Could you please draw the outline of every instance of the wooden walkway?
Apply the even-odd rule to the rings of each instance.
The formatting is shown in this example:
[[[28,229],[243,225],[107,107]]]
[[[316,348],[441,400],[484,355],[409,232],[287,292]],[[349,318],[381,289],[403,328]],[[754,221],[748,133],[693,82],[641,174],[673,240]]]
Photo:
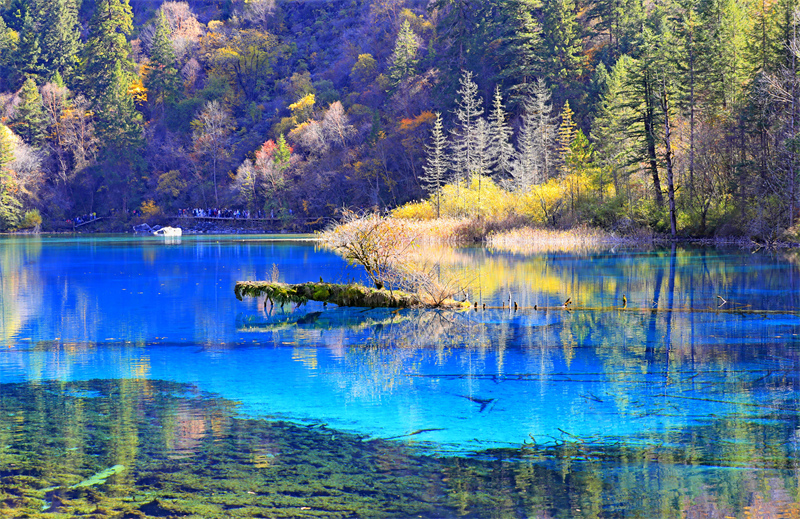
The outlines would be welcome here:
[[[98,221],[106,218],[108,217],[98,217],[84,222],[78,223],[73,223],[73,229],[77,229],[79,227],[97,222]]]

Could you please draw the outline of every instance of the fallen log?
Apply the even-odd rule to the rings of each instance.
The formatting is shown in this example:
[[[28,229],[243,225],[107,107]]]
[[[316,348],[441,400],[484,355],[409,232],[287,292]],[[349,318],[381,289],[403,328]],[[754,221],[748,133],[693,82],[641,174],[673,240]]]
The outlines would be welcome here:
[[[256,297],[265,296],[271,303],[283,305],[289,302],[300,306],[308,301],[317,301],[345,307],[384,308],[407,308],[432,307],[457,309],[470,307],[470,302],[460,302],[450,299],[436,305],[427,303],[416,295],[396,290],[379,289],[367,287],[359,284],[340,284],[321,282],[313,282],[294,284],[260,281],[241,281],[236,283],[234,292],[240,302],[245,297]]]

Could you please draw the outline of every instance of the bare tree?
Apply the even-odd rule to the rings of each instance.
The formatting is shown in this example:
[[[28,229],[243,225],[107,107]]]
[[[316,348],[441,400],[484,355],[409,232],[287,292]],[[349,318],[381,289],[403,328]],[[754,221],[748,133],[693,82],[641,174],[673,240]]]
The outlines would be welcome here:
[[[227,108],[216,99],[207,103],[197,118],[192,122],[195,151],[206,158],[210,162],[215,194],[215,204],[219,206],[218,186],[217,175],[220,162],[229,156],[230,135],[234,127],[233,121]]]
[[[323,118],[322,123],[322,127],[328,141],[335,143],[338,147],[344,147],[352,135],[356,133],[355,128],[349,124],[349,118],[345,112],[341,102],[337,101],[330,105]]]
[[[64,147],[72,153],[74,170],[79,171],[94,163],[97,158],[99,142],[95,134],[94,122],[92,117],[91,102],[79,94],[64,111],[61,122],[62,139]]]

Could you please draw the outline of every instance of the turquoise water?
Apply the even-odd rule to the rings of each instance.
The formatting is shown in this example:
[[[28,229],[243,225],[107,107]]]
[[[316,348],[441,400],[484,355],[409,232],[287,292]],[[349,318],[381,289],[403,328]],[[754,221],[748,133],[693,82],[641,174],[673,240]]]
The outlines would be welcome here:
[[[334,254],[307,242],[280,241],[262,237],[203,236],[165,242],[163,238],[105,237],[9,237],[0,239],[0,388],[19,398],[0,399],[0,413],[19,418],[36,395],[67,399],[47,413],[47,420],[69,420],[71,405],[92,405],[129,383],[178,384],[174,399],[192,393],[188,406],[202,415],[212,404],[251,424],[284,423],[343,435],[355,442],[386,441],[387,449],[413,449],[412,473],[433,459],[445,464],[486,463],[457,488],[437,489],[446,499],[432,515],[515,516],[679,516],[688,512],[744,514],[765,503],[784,515],[797,510],[800,337],[800,272],[796,256],[733,250],[678,248],[557,253],[524,256],[471,248],[439,254],[443,263],[470,281],[469,296],[480,308],[463,313],[346,309],[312,303],[300,308],[271,308],[254,299],[238,302],[232,292],[235,281],[277,277],[285,282],[362,280],[362,274]],[[517,503],[505,509],[465,499],[498,459],[510,465],[509,471],[552,471],[543,479],[566,485],[529,504],[519,478],[493,492]],[[103,451],[107,464],[54,467],[47,480],[76,482],[112,465],[114,457]],[[13,468],[3,471],[3,447],[22,454],[21,437],[0,432],[0,476],[18,475]],[[185,456],[195,456],[210,427],[180,436]],[[631,495],[638,488],[660,495],[662,509]],[[392,511],[377,504],[375,515],[427,514],[425,510]],[[132,455],[135,463],[153,463],[143,450]],[[145,399],[135,407],[146,416],[150,400]],[[108,407],[133,405],[111,399]],[[569,311],[560,307],[568,297],[573,301]]]

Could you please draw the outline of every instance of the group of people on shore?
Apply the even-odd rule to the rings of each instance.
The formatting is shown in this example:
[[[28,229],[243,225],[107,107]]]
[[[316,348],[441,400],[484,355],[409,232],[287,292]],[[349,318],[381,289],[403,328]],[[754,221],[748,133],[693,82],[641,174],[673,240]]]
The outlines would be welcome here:
[[[206,218],[223,218],[244,219],[259,218],[257,219],[275,218],[274,211],[270,211],[268,215],[265,211],[259,210],[258,211],[223,209],[211,208],[207,209],[197,208],[192,209],[179,209],[179,216],[183,217]],[[291,214],[291,210],[288,212]]]
[[[66,223],[73,225],[78,225],[90,222],[95,220],[98,218],[96,212],[91,212],[93,213],[89,213],[79,216],[72,219],[66,219]]]

